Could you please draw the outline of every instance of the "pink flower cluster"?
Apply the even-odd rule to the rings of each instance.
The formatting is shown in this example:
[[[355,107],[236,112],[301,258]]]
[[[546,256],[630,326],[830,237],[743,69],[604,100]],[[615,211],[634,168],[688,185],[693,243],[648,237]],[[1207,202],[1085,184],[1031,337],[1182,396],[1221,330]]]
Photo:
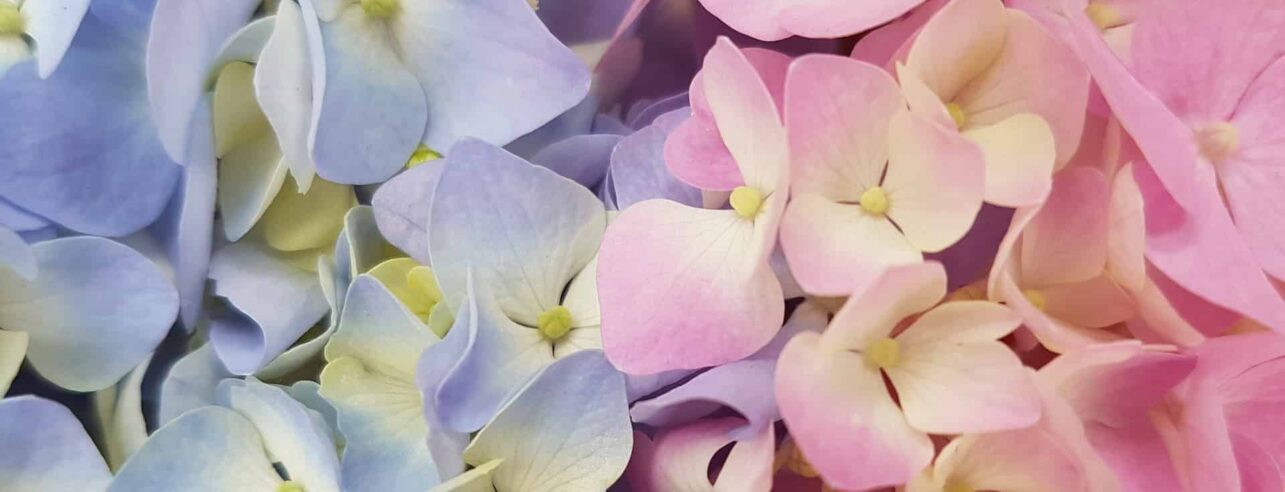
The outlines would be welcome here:
[[[795,57],[718,38],[689,89],[691,116],[671,132],[663,147],[666,167],[677,179],[700,190],[702,208],[658,198],[634,204],[612,219],[602,242],[597,273],[603,348],[610,362],[636,380],[699,378],[722,380],[719,401],[742,386],[772,385],[768,425],[746,412],[637,434],[627,480],[638,490],[683,490],[690,475],[704,476],[716,451],[735,441],[713,484],[715,490],[797,489],[1014,490],[1282,490],[1285,486],[1285,200],[1285,3],[1278,0],[861,0],[702,0],[704,7],[734,29],[757,39],[857,36],[851,55],[809,54]],[[766,360],[770,376],[749,384],[729,370]]]

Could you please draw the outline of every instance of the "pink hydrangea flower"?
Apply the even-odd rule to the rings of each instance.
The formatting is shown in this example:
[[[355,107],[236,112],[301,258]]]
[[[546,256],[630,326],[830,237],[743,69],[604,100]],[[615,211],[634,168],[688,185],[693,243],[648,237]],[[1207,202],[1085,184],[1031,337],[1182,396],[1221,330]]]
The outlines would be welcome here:
[[[828,484],[845,489],[862,489],[907,483],[933,459],[934,448],[928,434],[946,435],[997,431],[1027,427],[1040,420],[1040,397],[1017,356],[998,339],[1015,330],[1021,319],[1006,307],[983,301],[954,301],[933,308],[946,294],[946,274],[938,262],[892,267],[845,303],[824,333],[801,332],[788,343],[779,359],[775,389],[782,416],[796,444]],[[903,330],[897,330],[909,316],[926,311]],[[885,384],[885,375],[896,392],[896,400]]]

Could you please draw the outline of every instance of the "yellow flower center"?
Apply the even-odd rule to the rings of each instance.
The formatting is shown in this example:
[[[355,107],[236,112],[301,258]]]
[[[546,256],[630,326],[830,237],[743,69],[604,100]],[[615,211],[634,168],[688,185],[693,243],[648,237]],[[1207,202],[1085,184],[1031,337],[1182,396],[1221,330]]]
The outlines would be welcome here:
[[[763,202],[763,194],[756,188],[745,186],[741,186],[734,189],[731,194],[729,201],[734,211],[743,218],[748,219],[753,219],[761,210]]]
[[[572,318],[570,310],[560,305],[546,311],[538,316],[537,324],[539,330],[544,337],[551,341],[560,339],[570,331],[572,323]]]
[[[1091,2],[1085,7],[1084,12],[1097,27],[1102,30],[1120,26],[1127,23],[1120,11],[1114,7],[1098,2]]]
[[[388,18],[399,10],[400,5],[398,0],[361,0],[360,4],[362,8],[368,16],[379,19]]]
[[[899,345],[897,341],[891,338],[886,337],[873,342],[865,349],[864,354],[867,360],[879,368],[884,369],[895,367],[899,360]]]
[[[962,129],[968,121],[968,116],[966,110],[956,103],[952,102],[946,105],[946,108],[957,129]]]
[[[1202,156],[1212,162],[1217,163],[1231,156],[1237,151],[1239,143],[1239,130],[1229,122],[1217,122],[1195,130],[1194,136]]]
[[[888,210],[889,202],[886,192],[880,186],[873,186],[864,191],[860,197],[859,204],[864,211],[872,215],[881,216]]]
[[[943,492],[975,492],[974,488],[965,483],[952,479],[943,487]]]
[[[409,169],[433,160],[440,159],[442,155],[421,143],[412,153],[404,167]]]
[[[303,485],[297,482],[293,481],[285,481],[276,487],[276,492],[305,492],[305,489]]]
[[[16,5],[0,0],[0,35],[18,35],[25,33],[25,21]]]
[[[1044,295],[1036,289],[1027,289],[1022,292],[1027,301],[1037,309],[1041,311],[1045,310],[1047,301]]]

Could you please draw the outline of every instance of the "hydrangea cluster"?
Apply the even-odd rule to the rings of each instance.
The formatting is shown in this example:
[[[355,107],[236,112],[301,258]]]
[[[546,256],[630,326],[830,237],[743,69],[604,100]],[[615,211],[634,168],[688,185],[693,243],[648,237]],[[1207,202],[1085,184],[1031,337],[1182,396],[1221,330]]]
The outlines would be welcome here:
[[[1285,6],[1278,0],[100,0],[0,0],[0,491],[529,492],[1005,491],[1264,491],[1285,489]]]

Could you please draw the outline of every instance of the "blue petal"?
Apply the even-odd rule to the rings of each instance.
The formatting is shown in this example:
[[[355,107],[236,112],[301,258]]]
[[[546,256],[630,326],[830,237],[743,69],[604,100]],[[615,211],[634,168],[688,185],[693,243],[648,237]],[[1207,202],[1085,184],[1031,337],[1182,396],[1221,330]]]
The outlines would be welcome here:
[[[244,380],[226,380],[220,391],[226,393],[228,406],[253,423],[262,438],[263,445],[274,462],[279,462],[291,480],[299,483],[308,492],[339,491],[339,461],[331,432],[321,414],[308,408],[281,389],[252,379]]]
[[[222,407],[208,406],[188,412],[158,429],[135,455],[120,469],[108,490],[112,492],[169,492],[179,490],[201,490],[221,492],[232,492],[248,490],[274,490],[282,480],[273,468],[255,425],[240,413]]]
[[[196,120],[195,110],[206,89],[206,80],[211,66],[225,40],[238,29],[244,25],[259,4],[259,0],[158,0],[152,17],[146,51],[146,73],[149,105],[161,142],[171,158],[182,165],[186,163],[193,124]]]
[[[97,235],[119,236],[131,233],[154,221],[170,197],[180,170],[163,151],[148,116],[141,45],[131,43],[132,33],[121,32],[88,14],[59,69],[47,81],[38,78],[33,60],[12,67],[0,81],[0,130],[6,144],[0,147],[0,168],[5,171],[0,183],[0,197],[22,208],[74,230]]]
[[[427,99],[428,123],[423,133],[423,142],[433,149],[447,149],[464,137],[474,137],[494,144],[503,145],[539,127],[582,101],[588,93],[590,78],[587,67],[565,46],[552,36],[525,2],[509,0],[437,0],[426,2],[401,2],[402,10],[391,24],[403,57],[419,82]]]
[[[217,388],[221,380],[235,376],[226,369],[213,351],[211,344],[207,343],[182,357],[171,366],[161,386],[158,414],[159,425],[164,425],[186,412],[204,406],[215,404]]]
[[[429,264],[428,232],[429,212],[434,190],[446,160],[440,159],[425,163],[401,173],[382,185],[375,194],[372,200],[376,222],[381,233],[391,243],[421,264]]]
[[[187,166],[183,167],[181,180],[164,213],[150,229],[159,240],[174,273],[174,280],[180,296],[180,323],[189,333],[194,331],[203,306],[206,279],[208,274],[214,223],[214,211],[217,194],[217,163],[214,152],[209,103],[208,99],[198,104]]]
[[[606,223],[604,205],[587,189],[544,168],[534,166],[501,149],[473,139],[466,139],[451,149],[434,195],[429,224],[429,240],[431,264],[449,305],[457,309],[465,292],[467,270],[471,268],[478,287],[493,297],[508,316],[527,326],[536,326],[538,315],[560,304],[563,291],[567,284],[596,254]]]
[[[315,123],[310,141],[318,175],[330,181],[347,184],[368,184],[386,180],[403,167],[420,141],[428,112],[423,91],[415,78],[402,62],[382,21],[370,19],[361,9],[352,5],[333,21],[320,23],[320,33],[324,60],[314,56],[314,67],[325,75],[314,91],[314,97],[321,98],[314,117]]]
[[[72,391],[92,391],[111,385],[151,354],[174,322],[178,308],[178,297],[174,288],[156,265],[134,250],[110,240],[94,237],[72,237],[38,243],[32,247],[40,271],[34,280],[27,281],[7,271],[0,271],[0,326],[25,331],[30,335],[28,360],[36,371],[53,383]]]
[[[494,460],[503,460],[491,477],[497,490],[607,490],[623,472],[631,454],[633,432],[628,415],[624,377],[610,365],[600,351],[586,350],[568,356],[549,366],[533,380],[480,431],[465,452],[465,461],[475,467]]]
[[[256,372],[288,348],[304,333],[322,318],[329,308],[316,273],[298,268],[251,243],[236,243],[224,247],[215,252],[210,264],[210,278],[215,281],[214,294],[224,298],[237,312],[214,316],[210,330],[210,340],[215,351],[231,372],[244,375]]]
[[[58,403],[34,396],[22,396],[0,400],[0,439],[4,448],[0,455],[0,476],[5,490],[24,491],[60,491],[103,490],[112,478],[106,464],[81,424],[70,411]]]
[[[519,325],[508,318],[482,289],[473,290],[470,284],[466,300],[469,304],[465,318],[458,318],[446,337],[466,337],[462,352],[458,354],[447,353],[438,357],[457,361],[443,379],[434,396],[435,413],[449,429],[460,432],[471,432],[481,428],[522,385],[542,368],[554,360],[552,345],[535,329]],[[459,342],[444,345],[457,349]],[[435,346],[430,348],[424,353],[435,352]]]
[[[701,195],[699,190],[678,180],[668,172],[664,159],[664,143],[670,132],[685,119],[686,110],[679,109],[661,116],[654,123],[623,139],[611,157],[611,176],[617,208],[622,210],[635,203],[650,199],[661,198],[679,202],[694,207],[701,207]]]
[[[596,190],[605,177],[611,158],[612,152],[622,137],[618,135],[601,134],[574,136],[547,146],[530,159],[532,163],[545,167],[592,190]]]

